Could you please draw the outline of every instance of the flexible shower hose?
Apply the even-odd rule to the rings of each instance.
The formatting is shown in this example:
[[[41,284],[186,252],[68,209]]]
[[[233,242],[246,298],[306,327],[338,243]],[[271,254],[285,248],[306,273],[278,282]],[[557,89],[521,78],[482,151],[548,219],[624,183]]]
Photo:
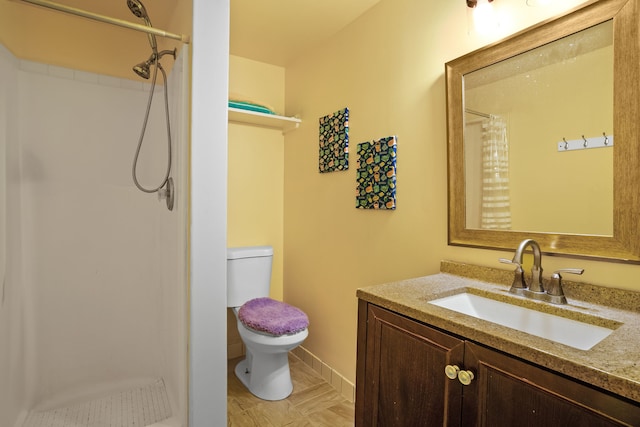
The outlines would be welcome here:
[[[170,174],[172,161],[171,146],[171,135],[169,115],[168,96],[167,80],[165,71],[158,60],[156,60],[151,87],[142,128],[134,158],[132,169],[132,174],[133,180],[137,188],[142,191],[148,193],[152,193],[157,192],[163,188],[167,182]],[[137,165],[138,159],[143,142],[148,120],[155,88],[158,69],[160,69],[163,77],[164,87],[165,115],[167,134],[167,141],[168,153],[166,173],[160,185],[155,188],[151,189],[144,188],[139,182],[137,178]]]

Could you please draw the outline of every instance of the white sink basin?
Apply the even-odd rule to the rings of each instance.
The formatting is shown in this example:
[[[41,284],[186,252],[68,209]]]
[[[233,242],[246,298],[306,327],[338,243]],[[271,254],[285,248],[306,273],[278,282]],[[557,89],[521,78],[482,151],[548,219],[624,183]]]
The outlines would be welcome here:
[[[612,329],[582,322],[558,316],[479,296],[471,293],[465,292],[431,301],[429,303],[461,313],[508,327],[582,350],[588,350],[612,333]]]

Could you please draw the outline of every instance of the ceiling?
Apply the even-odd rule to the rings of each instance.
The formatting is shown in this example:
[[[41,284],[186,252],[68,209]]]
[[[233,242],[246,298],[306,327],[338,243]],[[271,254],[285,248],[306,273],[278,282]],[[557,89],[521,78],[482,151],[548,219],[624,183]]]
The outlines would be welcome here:
[[[230,53],[239,56],[275,65],[283,66],[310,47],[318,44],[336,33],[381,0],[231,0],[230,37]]]
[[[306,49],[321,42],[334,34],[361,15],[381,0],[230,0],[230,53],[239,56],[275,65],[282,66]],[[125,0],[100,1],[96,0],[52,0],[56,3],[99,14],[140,24],[141,20],[135,17],[128,8]],[[174,0],[142,0],[155,28],[166,30],[178,2]]]

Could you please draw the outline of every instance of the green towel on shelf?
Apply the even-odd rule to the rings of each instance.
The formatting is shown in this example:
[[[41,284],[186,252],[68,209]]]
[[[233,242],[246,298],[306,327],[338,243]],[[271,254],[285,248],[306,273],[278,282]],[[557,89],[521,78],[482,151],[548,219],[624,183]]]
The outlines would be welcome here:
[[[257,104],[248,102],[238,101],[229,100],[229,107],[246,110],[263,113],[268,114],[276,114],[275,112],[268,108],[262,105]]]

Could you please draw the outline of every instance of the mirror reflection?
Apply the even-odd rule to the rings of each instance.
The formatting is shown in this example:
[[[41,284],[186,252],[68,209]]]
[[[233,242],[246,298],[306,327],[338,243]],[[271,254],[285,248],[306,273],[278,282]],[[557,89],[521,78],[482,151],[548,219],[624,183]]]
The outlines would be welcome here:
[[[612,236],[614,227],[613,212],[613,142],[614,70],[613,24],[610,20],[497,63],[463,75],[465,198],[465,223],[467,229],[493,229],[548,233],[581,234]]]

